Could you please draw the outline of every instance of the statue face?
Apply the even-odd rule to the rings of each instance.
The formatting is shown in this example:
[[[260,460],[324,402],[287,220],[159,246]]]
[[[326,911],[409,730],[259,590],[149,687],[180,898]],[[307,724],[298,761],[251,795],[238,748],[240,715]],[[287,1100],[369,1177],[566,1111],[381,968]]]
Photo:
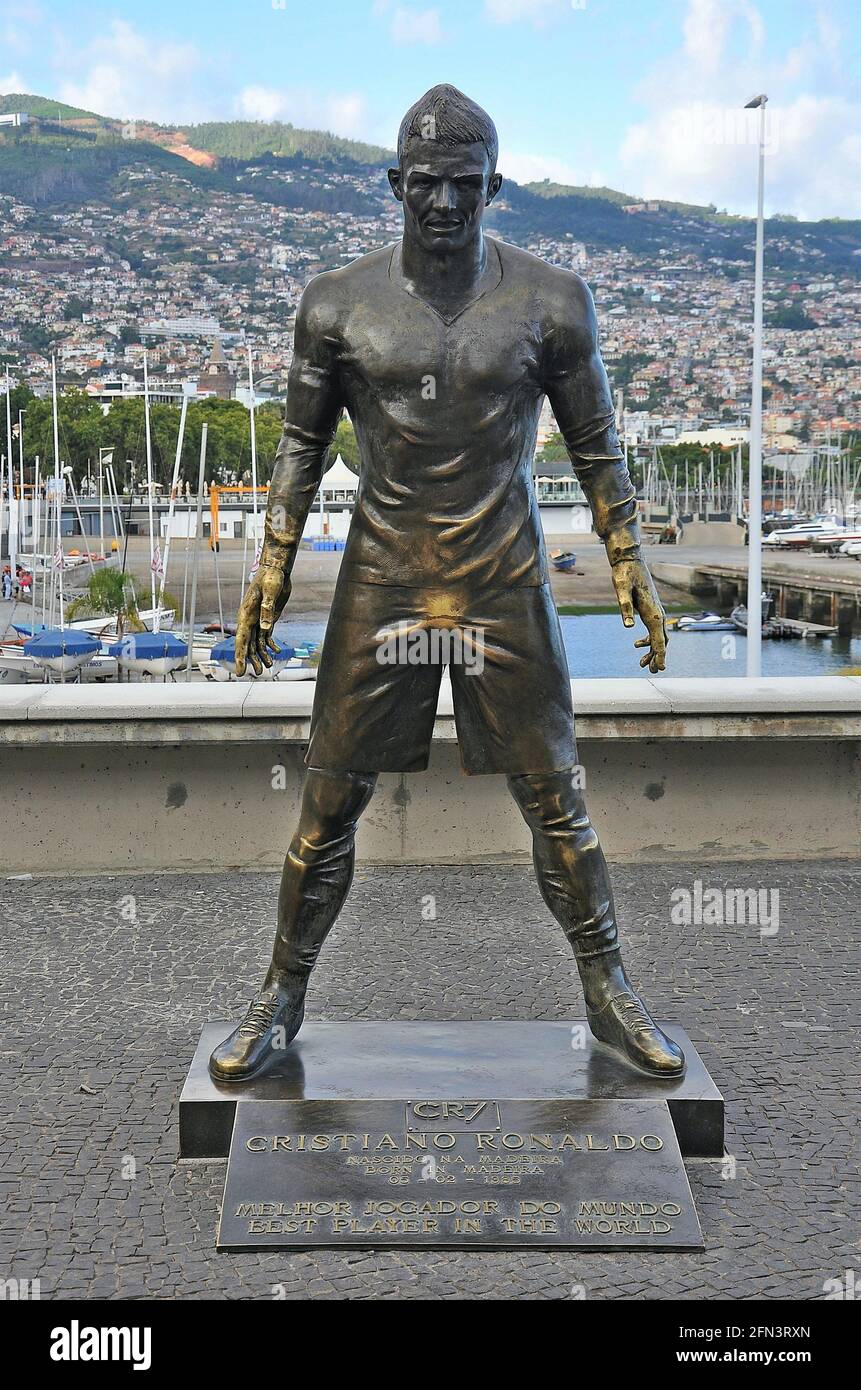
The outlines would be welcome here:
[[[491,170],[487,151],[482,142],[446,148],[432,141],[415,140],[407,147],[401,167],[387,172],[395,196],[404,206],[405,229],[429,252],[445,253],[464,248],[478,233],[484,209],[498,192],[503,177]]]

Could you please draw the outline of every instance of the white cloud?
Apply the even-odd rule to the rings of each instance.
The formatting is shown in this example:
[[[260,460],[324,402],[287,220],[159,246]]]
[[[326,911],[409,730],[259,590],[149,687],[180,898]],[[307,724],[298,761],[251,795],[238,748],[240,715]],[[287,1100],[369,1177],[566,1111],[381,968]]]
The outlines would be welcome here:
[[[394,42],[400,45],[418,44],[433,45],[440,43],[443,36],[439,11],[435,9],[415,11],[398,7],[392,16],[391,35]]]
[[[669,108],[628,129],[620,154],[628,181],[641,196],[672,198],[700,204],[716,203],[733,211],[751,213],[755,207],[757,130],[756,115],[731,107],[699,103]],[[781,211],[812,220],[831,215],[861,216],[861,104],[840,97],[803,95],[784,107],[767,107],[766,211]]]
[[[365,138],[363,128],[366,117],[366,102],[362,94],[355,92],[342,92],[320,94],[309,89],[280,89],[257,85],[245,87],[239,93],[235,101],[236,114],[242,118],[252,120],[289,122],[301,128],[325,129],[347,138]]]
[[[236,99],[236,109],[238,114],[245,119],[269,122],[276,120],[284,119],[285,104],[285,94],[280,90],[253,84],[241,90]]]
[[[167,122],[191,119],[198,108],[188,93],[189,78],[202,67],[202,57],[194,44],[149,39],[124,20],[113,20],[105,33],[77,54],[67,48],[58,65],[64,70],[78,66],[82,76],[61,82],[60,95],[67,102],[108,116],[121,117],[141,116]]]
[[[684,46],[686,58],[700,74],[716,74],[725,62],[725,51],[734,26],[738,23],[746,30],[745,41],[754,51],[760,47],[764,38],[764,27],[758,9],[746,0],[689,0],[688,7],[683,23]]]
[[[556,183],[578,186],[601,186],[605,184],[604,176],[598,171],[577,169],[562,159],[540,155],[502,150],[498,162],[499,172],[519,184],[548,180]]]
[[[529,20],[537,27],[541,27],[548,22],[560,16],[566,9],[583,8],[583,5],[572,4],[571,0],[485,0],[485,15],[496,23],[507,24],[523,20]]]
[[[758,112],[743,112],[744,102],[757,92],[771,92],[767,113],[766,212],[789,212],[804,219],[861,215],[861,105],[841,73],[841,42],[830,20],[814,17],[815,28],[794,48],[781,51],[767,45],[762,16],[749,0],[688,0],[680,49],[670,53],[645,76],[639,92],[648,109],[643,118],[626,129],[619,150],[622,186],[634,194],[715,205],[746,214],[755,211]],[[684,71],[686,93],[705,93],[705,100],[672,101],[678,71]],[[720,91],[720,102],[710,96]]]
[[[20,93],[25,91],[23,79],[16,70],[4,76],[0,75],[0,95]]]

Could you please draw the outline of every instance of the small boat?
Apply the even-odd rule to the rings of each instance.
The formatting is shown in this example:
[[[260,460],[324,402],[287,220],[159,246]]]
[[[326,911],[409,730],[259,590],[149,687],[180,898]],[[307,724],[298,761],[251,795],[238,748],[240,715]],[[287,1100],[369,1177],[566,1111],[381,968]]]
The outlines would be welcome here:
[[[570,573],[575,567],[577,558],[574,552],[555,551],[550,553],[550,558],[553,565],[556,570],[563,573]]]
[[[23,652],[45,671],[62,677],[76,673],[100,651],[99,639],[87,633],[72,628],[55,628],[44,630],[23,643]]]
[[[165,677],[188,663],[188,645],[173,632],[158,632],[128,633],[108,648],[108,654],[116,660],[119,666],[142,675]]]
[[[763,539],[763,545],[794,548],[807,548],[820,539],[827,539],[830,543],[842,529],[844,539],[847,533],[835,516],[818,516],[814,520],[796,524],[790,527],[773,529]]]
[[[737,630],[736,625],[731,617],[725,617],[712,612],[703,612],[696,614],[683,614],[672,624],[677,632],[693,632],[728,631]]]
[[[273,655],[273,665],[264,669],[259,679],[282,681],[309,680],[316,679],[316,669],[307,665],[307,657],[302,654],[302,650],[280,642],[280,651]],[[226,638],[214,646],[207,659],[197,662],[198,667],[207,678],[222,681],[236,680],[235,671],[235,638]]]
[[[815,537],[811,543],[811,547],[815,552],[835,554],[844,552],[844,545],[861,542],[861,532],[855,528],[844,527],[835,529],[832,533]]]
[[[148,630],[153,631],[156,625],[155,619],[158,618],[157,626],[159,631],[172,629],[176,619],[176,613],[173,608],[159,607],[155,609],[147,609],[138,611],[137,616]]]
[[[293,644],[294,648],[294,655],[299,659],[303,661],[309,660],[319,649],[320,643],[313,640],[301,640]]]
[[[3,644],[0,648],[0,685],[24,684],[31,680],[41,679],[42,673],[33,658],[26,656],[21,647],[13,644]]]
[[[64,626],[65,631],[77,631],[97,637],[117,637],[117,614],[109,615],[93,616],[68,622]],[[29,638],[52,629],[44,623],[34,624],[12,623],[11,627],[23,637]],[[172,630],[177,615],[172,608],[159,608],[159,630]],[[147,609],[136,614],[148,631],[152,629],[155,610]]]
[[[780,618],[770,618],[770,614],[774,596],[770,593],[763,593],[761,598],[762,610],[762,624],[761,633],[762,639],[785,639],[798,637],[801,635],[799,631],[782,623]],[[732,610],[731,618],[737,630],[746,634],[748,627],[748,612],[746,604],[739,604]]]
[[[100,636],[115,633],[116,623],[116,615],[111,615],[74,620],[65,624],[66,629],[89,633],[94,636]],[[42,623],[32,625],[12,623],[13,629],[23,637],[28,638],[48,630],[49,625]]]

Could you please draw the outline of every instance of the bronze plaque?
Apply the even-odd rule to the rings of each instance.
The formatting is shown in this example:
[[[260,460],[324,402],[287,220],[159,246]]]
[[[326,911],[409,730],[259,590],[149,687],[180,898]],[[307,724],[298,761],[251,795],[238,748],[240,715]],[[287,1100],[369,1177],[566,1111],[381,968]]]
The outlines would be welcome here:
[[[544,1246],[548,1247],[701,1249],[704,1243],[667,1103],[661,1100],[515,1100],[478,1097],[461,1101],[419,1097],[407,1100],[237,1101],[218,1240],[221,1249],[333,1246],[423,1247]]]

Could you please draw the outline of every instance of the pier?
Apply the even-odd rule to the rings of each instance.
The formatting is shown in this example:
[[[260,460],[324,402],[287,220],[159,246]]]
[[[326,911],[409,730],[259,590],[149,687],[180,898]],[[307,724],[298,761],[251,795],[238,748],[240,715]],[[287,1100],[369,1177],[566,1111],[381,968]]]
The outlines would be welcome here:
[[[855,560],[826,561],[831,573],[813,572],[810,556],[782,555],[777,563],[770,555],[766,546],[763,557],[763,589],[775,594],[775,617],[803,632],[805,636],[850,635],[861,632],[861,568]],[[656,581],[712,601],[720,611],[728,611],[737,604],[747,602],[747,556],[743,562],[690,560],[669,563],[650,558],[650,567]]]

